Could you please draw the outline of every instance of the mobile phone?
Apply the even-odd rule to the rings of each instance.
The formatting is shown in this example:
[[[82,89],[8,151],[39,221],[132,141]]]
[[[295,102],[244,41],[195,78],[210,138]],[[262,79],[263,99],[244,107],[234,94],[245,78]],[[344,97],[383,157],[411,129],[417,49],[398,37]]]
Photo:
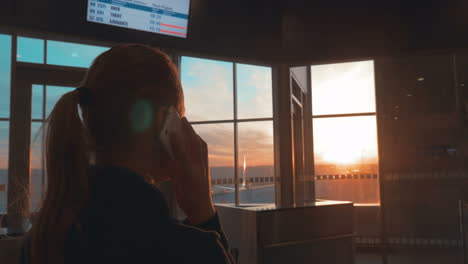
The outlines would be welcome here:
[[[181,128],[181,118],[179,114],[176,109],[172,106],[168,109],[168,112],[166,118],[165,118],[163,127],[159,136],[159,138],[164,149],[172,160],[176,159],[175,158],[171,144],[170,137],[175,134],[179,132]]]

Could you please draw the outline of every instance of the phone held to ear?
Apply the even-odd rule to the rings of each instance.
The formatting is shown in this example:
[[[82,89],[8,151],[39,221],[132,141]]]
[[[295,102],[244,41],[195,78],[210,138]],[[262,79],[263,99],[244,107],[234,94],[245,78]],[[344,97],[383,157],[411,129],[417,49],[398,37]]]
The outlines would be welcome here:
[[[181,128],[181,118],[176,109],[172,106],[168,109],[168,113],[165,119],[164,124],[159,137],[161,142],[164,149],[172,160],[175,160],[175,158],[170,139],[172,135],[179,132]]]

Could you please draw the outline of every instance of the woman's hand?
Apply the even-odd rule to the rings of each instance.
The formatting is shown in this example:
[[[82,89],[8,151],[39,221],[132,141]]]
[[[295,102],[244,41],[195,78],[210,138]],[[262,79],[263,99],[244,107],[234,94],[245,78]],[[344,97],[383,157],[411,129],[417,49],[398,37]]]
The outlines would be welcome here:
[[[173,184],[177,201],[180,207],[186,214],[190,223],[195,225],[206,221],[215,215],[215,209],[212,201],[211,190],[211,183],[208,160],[208,148],[206,143],[196,133],[186,118],[181,118],[181,131],[171,137],[171,144],[173,148],[175,159],[177,160],[180,167],[179,173],[175,173],[173,177]]]

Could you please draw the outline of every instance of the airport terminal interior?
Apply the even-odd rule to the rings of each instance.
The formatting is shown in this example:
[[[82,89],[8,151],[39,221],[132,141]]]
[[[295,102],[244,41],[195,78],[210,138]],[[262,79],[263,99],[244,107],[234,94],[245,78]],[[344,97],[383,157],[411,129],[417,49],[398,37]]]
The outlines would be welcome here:
[[[22,239],[34,223],[34,216],[40,211],[47,183],[47,173],[43,159],[44,141],[43,124],[62,95],[80,86],[88,68],[98,55],[121,43],[141,43],[159,48],[168,54],[178,68],[185,98],[186,116],[196,131],[208,144],[212,196],[233,256],[237,263],[402,264],[468,264],[468,90],[468,0],[376,1],[237,0],[2,0],[0,11],[0,263],[18,263]],[[183,215],[175,200],[169,183],[159,186],[164,193],[174,217],[182,219]],[[122,232],[131,232],[132,227],[122,226]]]

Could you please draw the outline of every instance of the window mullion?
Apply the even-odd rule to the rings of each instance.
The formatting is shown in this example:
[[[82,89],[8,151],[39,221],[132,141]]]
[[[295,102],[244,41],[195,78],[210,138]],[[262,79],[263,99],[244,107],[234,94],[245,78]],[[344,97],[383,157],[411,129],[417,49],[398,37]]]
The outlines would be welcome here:
[[[235,205],[238,206],[240,205],[239,181],[238,166],[238,138],[237,107],[237,70],[236,63],[233,63],[233,95],[234,125],[234,171],[235,201]]]
[[[48,64],[47,60],[48,54],[47,56],[48,47],[47,49],[48,44],[48,40],[46,38],[44,41],[44,52],[43,50],[44,56],[44,64]]]
[[[43,90],[42,111],[43,115],[42,117],[43,121],[40,123],[42,124],[41,129],[42,130],[40,133],[41,137],[41,142],[40,151],[42,155],[41,156],[41,179],[41,191],[42,195],[45,195],[46,188],[45,184],[46,178],[45,157],[45,141],[46,135],[44,123],[45,123],[47,114],[46,111],[47,86],[43,84]],[[47,48],[45,48],[45,60],[47,60]],[[47,46],[47,42],[46,40],[45,46]]]
[[[369,112],[365,113],[355,113],[343,114],[339,114],[321,115],[312,115],[312,118],[324,118],[347,117],[367,116],[376,116],[376,112]]]

